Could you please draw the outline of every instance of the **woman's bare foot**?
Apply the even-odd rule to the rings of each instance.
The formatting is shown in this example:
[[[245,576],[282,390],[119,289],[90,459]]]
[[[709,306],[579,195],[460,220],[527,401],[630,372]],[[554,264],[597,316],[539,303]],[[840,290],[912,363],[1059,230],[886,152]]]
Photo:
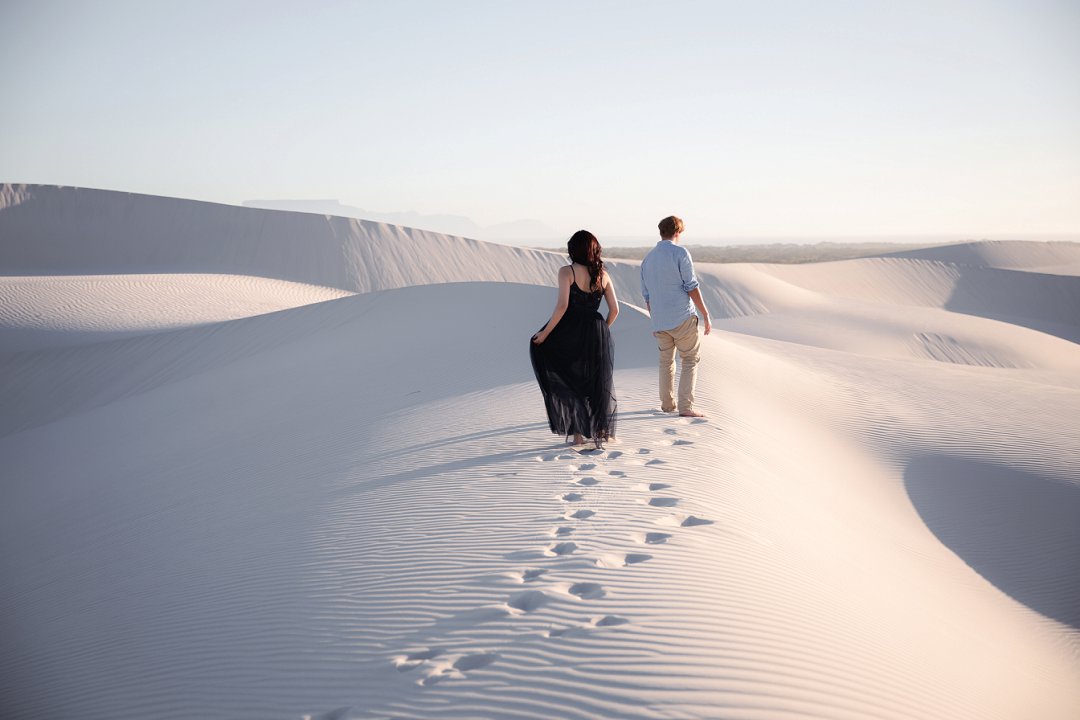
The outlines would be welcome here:
[[[583,436],[579,434],[574,435],[573,445],[577,446],[585,444],[585,440]]]

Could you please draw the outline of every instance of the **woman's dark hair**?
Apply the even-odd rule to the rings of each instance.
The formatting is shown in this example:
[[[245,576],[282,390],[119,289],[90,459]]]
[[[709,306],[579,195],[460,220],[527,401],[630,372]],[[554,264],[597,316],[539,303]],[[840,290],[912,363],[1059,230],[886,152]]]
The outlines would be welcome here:
[[[602,249],[596,237],[591,233],[585,230],[578,230],[569,240],[567,246],[569,256],[572,261],[587,266],[590,277],[590,289],[597,288],[604,265],[601,255]]]

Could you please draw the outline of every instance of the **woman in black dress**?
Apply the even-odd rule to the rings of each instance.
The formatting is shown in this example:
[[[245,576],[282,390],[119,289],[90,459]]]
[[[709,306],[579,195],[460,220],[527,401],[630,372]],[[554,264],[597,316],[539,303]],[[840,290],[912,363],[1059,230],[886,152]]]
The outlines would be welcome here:
[[[569,239],[568,248],[571,264],[560,269],[558,276],[558,299],[550,319],[542,329],[532,337],[530,352],[533,368],[542,393],[552,432],[567,437],[574,435],[574,444],[582,444],[585,438],[591,438],[599,450],[603,442],[614,437],[616,408],[613,384],[613,345],[609,328],[619,313],[615,289],[601,259],[601,247],[594,235],[582,229]],[[597,312],[601,298],[606,300],[608,315],[606,319]]]

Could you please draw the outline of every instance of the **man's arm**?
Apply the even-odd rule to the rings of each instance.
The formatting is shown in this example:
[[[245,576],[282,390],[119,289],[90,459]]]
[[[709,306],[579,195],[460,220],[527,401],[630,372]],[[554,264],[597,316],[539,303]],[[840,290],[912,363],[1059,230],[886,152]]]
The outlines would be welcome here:
[[[701,296],[700,288],[693,288],[688,294],[704,321],[704,335],[710,334],[712,328],[710,315],[705,305]]]
[[[711,331],[711,317],[702,299],[699,285],[689,252],[685,252],[679,262],[679,269],[683,284],[683,288],[687,293],[703,319],[705,327],[704,334],[708,335]]]

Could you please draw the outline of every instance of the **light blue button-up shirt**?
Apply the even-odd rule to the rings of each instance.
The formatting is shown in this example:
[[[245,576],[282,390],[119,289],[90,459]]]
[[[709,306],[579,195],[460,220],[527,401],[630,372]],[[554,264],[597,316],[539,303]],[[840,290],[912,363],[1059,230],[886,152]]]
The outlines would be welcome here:
[[[688,293],[699,286],[688,250],[667,239],[660,241],[644,258],[641,265],[641,292],[650,307],[653,331],[661,331],[674,329],[696,314]]]

